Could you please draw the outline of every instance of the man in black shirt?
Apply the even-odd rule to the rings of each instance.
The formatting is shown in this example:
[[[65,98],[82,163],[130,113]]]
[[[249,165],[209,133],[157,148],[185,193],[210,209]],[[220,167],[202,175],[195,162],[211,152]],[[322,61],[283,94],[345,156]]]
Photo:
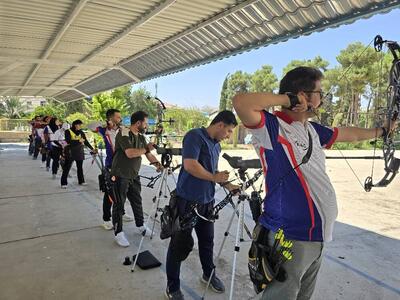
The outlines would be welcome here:
[[[127,197],[130,202],[134,215],[136,225],[139,233],[143,234],[149,231],[144,222],[139,174],[141,163],[141,156],[145,155],[149,162],[156,167],[158,172],[162,170],[162,166],[155,156],[149,152],[155,149],[151,143],[147,143],[143,134],[147,127],[147,120],[148,114],[142,111],[137,111],[131,115],[131,126],[128,128],[121,128],[115,139],[115,153],[113,159],[111,171],[112,180],[114,181],[114,194],[115,194],[112,213],[112,219],[114,227],[115,239],[116,243],[123,247],[128,247],[129,243],[122,229],[122,218],[124,211],[124,204]]]

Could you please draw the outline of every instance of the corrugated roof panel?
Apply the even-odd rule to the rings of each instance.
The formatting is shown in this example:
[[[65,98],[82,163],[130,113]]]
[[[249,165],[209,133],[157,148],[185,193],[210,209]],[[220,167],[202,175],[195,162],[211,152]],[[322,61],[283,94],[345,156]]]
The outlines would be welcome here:
[[[64,99],[62,100],[66,102],[71,101],[77,99],[82,98],[82,94],[81,94],[77,92],[72,90],[69,90],[64,92],[57,96],[59,97],[57,98]]]
[[[72,70],[71,70],[68,74],[58,81],[57,80],[57,85],[65,86],[74,85],[75,85],[82,81],[81,78],[87,78],[94,74],[95,74],[101,71],[103,69],[97,68],[77,68]]]
[[[19,92],[18,96],[31,96],[36,94],[43,89],[37,88],[34,89],[30,88],[29,89],[25,89],[21,92]],[[54,93],[54,90],[50,91],[47,92],[48,95],[49,93],[50,92],[50,94]],[[15,90],[16,94],[19,90]],[[42,93],[41,97],[43,95]]]
[[[52,98],[50,97],[54,94],[54,90],[41,90],[40,92],[40,96],[43,97],[47,97]],[[39,92],[34,93],[36,94],[32,94],[35,95]],[[25,89],[24,92],[26,92]]]
[[[104,90],[108,90],[114,87],[120,82],[123,82],[122,85],[133,82],[133,80],[129,77],[120,71],[116,70],[112,70],[108,72],[99,76],[94,79],[77,86],[78,89],[89,95],[94,93],[100,88],[104,88]]]
[[[400,1],[390,0],[337,0],[333,1],[289,0],[249,0],[245,1],[225,0],[171,0],[157,1],[139,0],[131,1],[109,0],[64,0],[50,1],[44,0],[18,1],[1,2],[0,17],[0,73],[2,67],[8,76],[0,76],[0,94],[4,92],[25,94],[30,91],[41,92],[31,86],[63,87],[68,86],[72,88],[82,87],[85,94],[91,94],[131,82],[138,78],[144,80],[171,73],[265,45],[272,44],[305,34],[350,22],[362,17],[367,17],[376,12],[386,11],[399,6]],[[64,102],[82,97],[82,94],[72,91],[62,92],[52,89],[42,89],[42,93],[47,95],[51,92]],[[24,58],[24,64],[13,69],[9,64],[20,58]],[[106,71],[109,68],[123,66],[127,71],[132,72],[131,76],[117,70]],[[10,86],[19,86],[26,85],[25,89],[2,89],[6,84]],[[132,26],[145,17],[145,22],[134,28]],[[73,64],[86,61],[91,67]],[[43,57],[49,59],[53,64],[38,60]]]
[[[33,51],[42,49],[47,46],[48,41],[45,39],[41,39],[29,37],[23,37],[15,38],[15,36],[4,34],[6,35],[0,35],[0,40],[3,46],[9,48],[14,49],[18,49],[35,50]],[[0,48],[0,56],[1,54],[2,50]]]
[[[30,0],[28,4],[26,1],[20,0],[14,1],[2,1],[0,15],[4,18],[9,18],[23,20],[25,21],[36,20],[40,21],[45,24],[53,23],[54,24],[59,24],[60,19],[67,13],[70,7],[74,0],[53,1],[49,6],[49,2],[44,0]]]
[[[104,41],[105,37],[110,37],[114,34],[108,32],[105,34],[101,31],[89,28],[85,28],[85,30],[82,30],[82,28],[77,26],[71,25],[66,33],[63,37],[62,41],[68,42],[72,42],[82,44],[88,44],[94,46],[92,47],[99,46]]]
[[[140,15],[144,13],[146,8],[151,8],[147,7],[140,12],[134,12],[130,11],[128,12],[122,9],[116,8],[109,6],[98,5],[94,3],[89,3],[85,7],[80,14],[78,19],[74,22],[74,26],[79,28],[83,31],[89,29],[101,32],[107,32],[111,33],[116,34],[124,30],[127,25],[135,20],[140,17]]]
[[[69,69],[69,67],[63,66],[65,67],[61,67],[57,65],[52,65],[42,64],[40,68],[30,82],[31,85],[47,85],[51,84],[54,79],[55,78],[62,75],[65,71]],[[96,70],[92,71],[91,75],[92,74],[100,69],[97,68]],[[60,83],[57,84],[60,85]]]
[[[19,89],[4,89],[0,90],[0,95],[9,96],[16,96]]]
[[[0,86],[11,85],[15,86],[19,86],[23,85],[26,74],[31,70],[32,66],[32,64],[25,64],[27,65],[22,65],[4,74],[0,75]]]
[[[156,0],[139,0],[131,1],[111,0],[93,0],[90,2],[102,5],[106,7],[110,6],[114,8],[118,8],[127,11],[138,12],[138,7],[149,6],[153,6],[160,2]],[[139,10],[143,12],[143,9]]]

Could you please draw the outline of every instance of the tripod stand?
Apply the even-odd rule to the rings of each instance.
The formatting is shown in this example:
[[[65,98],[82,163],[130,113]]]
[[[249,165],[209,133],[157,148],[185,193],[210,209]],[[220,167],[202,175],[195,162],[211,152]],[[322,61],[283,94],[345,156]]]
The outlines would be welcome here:
[[[244,216],[244,204],[246,200],[251,201],[252,199],[244,192],[249,186],[253,186],[254,183],[262,173],[261,171],[257,172],[255,177],[251,179],[246,182],[246,168],[258,168],[261,166],[255,161],[244,161],[240,160],[240,167],[237,159],[232,162],[232,158],[225,154],[222,156],[227,159],[230,164],[234,167],[239,167],[238,171],[240,180],[243,182],[238,200],[233,212],[229,220],[228,224],[227,229],[224,233],[224,237],[216,258],[216,261],[218,261],[220,257],[227,237],[231,228],[235,215],[239,214],[236,230],[233,264],[232,265],[232,270],[230,290],[229,299],[231,300],[233,297],[234,284],[236,265],[237,259],[237,255],[240,250],[240,244],[243,240]],[[211,280],[214,275],[215,271],[215,266],[208,280],[206,288],[203,294],[202,299],[204,299],[209,287]],[[252,211],[253,214],[253,208]]]
[[[245,201],[251,199],[245,192],[246,186],[243,184],[238,200],[233,211],[229,220],[227,228],[224,233],[224,237],[217,255],[216,260],[217,262],[220,257],[226,240],[229,234],[235,215],[239,213],[238,220],[236,230],[234,252],[234,256],[233,260],[231,280],[230,291],[229,299],[232,299],[233,295],[234,285],[235,272],[236,268],[237,255],[240,250],[240,244],[243,240],[244,218],[244,205]],[[210,276],[205,290],[203,294],[202,299],[204,299],[209,287],[212,278],[215,272],[215,267]],[[241,180],[244,181],[246,180],[245,174],[240,169],[239,173],[241,174]]]
[[[146,229],[150,221],[152,215],[154,214],[153,222],[150,237],[151,240],[154,233],[155,223],[159,213],[162,210],[159,208],[160,202],[162,198],[167,199],[168,197],[167,190],[170,194],[171,191],[168,185],[168,177],[171,173],[176,185],[176,180],[173,171],[180,167],[178,166],[174,168],[171,168],[172,154],[164,153],[161,160],[164,168],[160,176],[160,182],[157,188],[156,193],[152,200],[153,204],[150,212],[147,217],[145,224]],[[146,231],[144,231],[141,238],[136,256],[133,264],[130,272],[134,272],[140,253],[142,246],[146,233]]]
[[[248,173],[245,173],[247,180],[243,185],[245,190],[251,186],[254,190],[251,195],[250,207],[253,217],[253,219],[256,223],[260,209],[261,208],[256,206],[262,201],[259,201],[259,193],[262,191],[257,191],[254,184],[259,179],[262,174],[262,170],[260,169],[254,174],[252,178],[248,177]],[[232,190],[229,194],[225,189],[226,197],[214,206],[214,219],[218,219],[219,215],[219,211],[221,211],[226,205],[230,204],[235,211],[236,207],[232,199],[235,194]],[[243,226],[246,232],[250,239],[252,239],[252,235],[250,231],[245,222],[244,222]],[[244,241],[243,236],[241,236],[240,241]],[[236,213],[237,217],[239,217],[239,213],[237,210]],[[236,174],[237,178],[240,179],[242,178]],[[257,204],[253,202],[258,202]],[[257,199],[254,198],[257,197]]]

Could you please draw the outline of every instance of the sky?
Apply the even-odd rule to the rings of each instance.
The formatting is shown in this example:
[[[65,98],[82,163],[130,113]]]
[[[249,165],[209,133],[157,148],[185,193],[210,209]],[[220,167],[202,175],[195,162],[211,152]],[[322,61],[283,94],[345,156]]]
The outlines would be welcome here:
[[[368,19],[361,19],[352,24],[329,29],[322,32],[316,32],[308,36],[304,36],[281,43],[265,47],[204,65],[193,68],[177,73],[140,83],[133,86],[133,90],[143,86],[155,96],[155,86],[157,82],[157,96],[164,102],[184,107],[200,107],[207,106],[218,107],[221,88],[227,74],[240,70],[251,73],[265,65],[271,65],[275,74],[281,79],[283,68],[292,60],[298,60],[311,59],[319,55],[330,63],[328,69],[337,65],[336,56],[351,43],[358,41],[366,45],[370,43],[378,33],[385,39],[400,41],[400,31],[398,26],[400,18],[400,9],[395,9],[388,13],[375,15]]]

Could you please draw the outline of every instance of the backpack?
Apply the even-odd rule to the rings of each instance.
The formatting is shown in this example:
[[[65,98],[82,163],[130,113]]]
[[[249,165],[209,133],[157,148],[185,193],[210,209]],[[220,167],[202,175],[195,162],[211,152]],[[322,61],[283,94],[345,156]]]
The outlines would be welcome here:
[[[174,233],[180,230],[180,227],[179,214],[177,202],[179,198],[176,194],[177,193],[174,189],[171,193],[170,197],[169,204],[165,206],[162,210],[162,213],[160,219],[161,227],[160,238],[163,240],[171,237],[173,233]]]

